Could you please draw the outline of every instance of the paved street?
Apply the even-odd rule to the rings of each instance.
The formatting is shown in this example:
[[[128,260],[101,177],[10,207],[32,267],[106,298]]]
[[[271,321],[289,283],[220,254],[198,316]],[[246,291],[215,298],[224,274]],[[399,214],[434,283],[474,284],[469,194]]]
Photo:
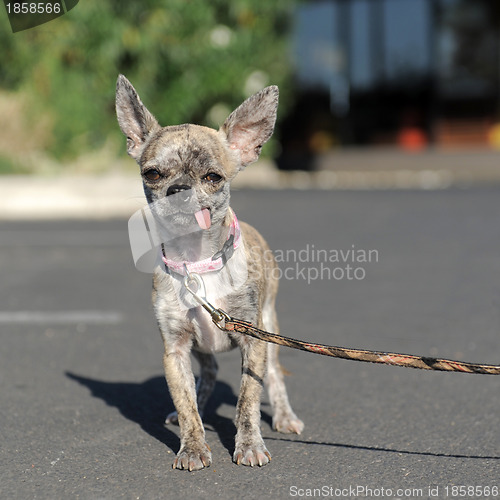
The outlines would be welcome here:
[[[233,422],[240,377],[239,356],[235,351],[219,355],[219,379],[205,419],[213,466],[195,473],[170,469],[179,446],[178,427],[163,427],[164,418],[173,408],[162,373],[162,345],[150,303],[151,276],[134,270],[128,240],[126,219],[105,221],[0,222],[0,498],[11,499],[204,499],[329,497],[334,498],[460,498],[458,486],[476,486],[465,498],[499,498],[500,481],[500,377],[420,371],[333,359],[297,351],[281,349],[282,364],[291,373],[286,379],[293,407],[306,424],[302,436],[273,433],[267,394],[262,404],[262,430],[273,461],[264,468],[246,468],[232,463],[235,430]],[[275,251],[282,273],[278,310],[283,335],[335,345],[444,357],[495,364],[500,363],[500,189],[475,190],[344,192],[314,191],[236,191],[231,204],[240,218],[257,226]]]

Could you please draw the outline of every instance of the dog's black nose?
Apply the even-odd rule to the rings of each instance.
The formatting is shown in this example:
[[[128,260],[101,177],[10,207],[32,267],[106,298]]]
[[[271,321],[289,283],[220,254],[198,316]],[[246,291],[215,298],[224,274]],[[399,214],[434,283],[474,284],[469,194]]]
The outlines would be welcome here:
[[[168,188],[166,195],[167,196],[173,195],[183,191],[187,191],[191,189],[191,187],[187,185],[180,185],[176,184],[178,185],[173,185]],[[186,199],[189,198],[190,194],[186,192]]]

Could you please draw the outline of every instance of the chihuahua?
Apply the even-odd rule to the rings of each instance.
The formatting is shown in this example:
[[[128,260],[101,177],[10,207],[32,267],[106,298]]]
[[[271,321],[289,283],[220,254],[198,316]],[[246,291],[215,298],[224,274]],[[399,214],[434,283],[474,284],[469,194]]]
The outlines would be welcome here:
[[[236,433],[233,461],[237,464],[262,467],[272,458],[264,443],[260,428],[260,404],[262,388],[265,380],[273,412],[273,428],[280,432],[301,434],[304,425],[291,408],[285,387],[283,372],[278,360],[278,346],[235,333],[221,331],[202,307],[191,299],[183,283],[195,273],[202,280],[207,298],[217,307],[260,328],[278,333],[275,301],[278,288],[277,265],[265,240],[252,226],[238,221],[229,204],[231,183],[239,171],[258,159],[262,147],[273,134],[278,104],[278,87],[270,86],[250,97],[229,115],[219,130],[191,124],[162,127],[144,105],[131,83],[121,74],[117,80],[116,109],[118,123],[127,140],[127,152],[139,164],[146,198],[159,227],[165,229],[153,278],[153,306],[164,343],[163,361],[166,379],[176,411],[167,417],[166,424],[179,423],[181,447],[173,463],[173,469],[199,470],[210,465],[212,460],[201,417],[206,403],[214,388],[218,366],[214,354],[239,346],[242,360],[242,376],[235,417]],[[196,384],[191,365],[191,351],[200,365],[200,374]]]

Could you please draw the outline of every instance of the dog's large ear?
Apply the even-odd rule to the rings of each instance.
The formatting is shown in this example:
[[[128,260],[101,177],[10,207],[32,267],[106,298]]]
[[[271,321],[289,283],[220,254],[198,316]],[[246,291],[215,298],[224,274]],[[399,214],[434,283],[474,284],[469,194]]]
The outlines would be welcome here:
[[[152,134],[160,128],[158,122],[143,104],[135,89],[125,76],[119,75],[117,82],[116,93],[116,112],[119,125],[122,131],[127,138],[127,151],[130,156],[138,161],[144,145]]]
[[[236,109],[231,113],[222,126],[220,130],[224,133],[231,149],[238,151],[240,155],[241,163],[242,168],[258,159],[263,144],[267,142],[271,136],[275,126],[279,94],[278,86],[269,86],[247,99]]]

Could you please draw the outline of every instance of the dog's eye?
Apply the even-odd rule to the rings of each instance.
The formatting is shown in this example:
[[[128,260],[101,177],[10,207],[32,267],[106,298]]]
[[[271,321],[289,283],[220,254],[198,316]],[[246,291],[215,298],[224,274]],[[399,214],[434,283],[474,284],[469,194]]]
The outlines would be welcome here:
[[[203,181],[204,180],[211,183],[217,183],[221,181],[222,179],[223,178],[219,175],[215,173],[208,173],[207,175],[203,177]]]
[[[143,176],[147,179],[154,182],[154,181],[158,181],[161,177],[161,175],[159,171],[155,169],[150,169],[143,173]]]

